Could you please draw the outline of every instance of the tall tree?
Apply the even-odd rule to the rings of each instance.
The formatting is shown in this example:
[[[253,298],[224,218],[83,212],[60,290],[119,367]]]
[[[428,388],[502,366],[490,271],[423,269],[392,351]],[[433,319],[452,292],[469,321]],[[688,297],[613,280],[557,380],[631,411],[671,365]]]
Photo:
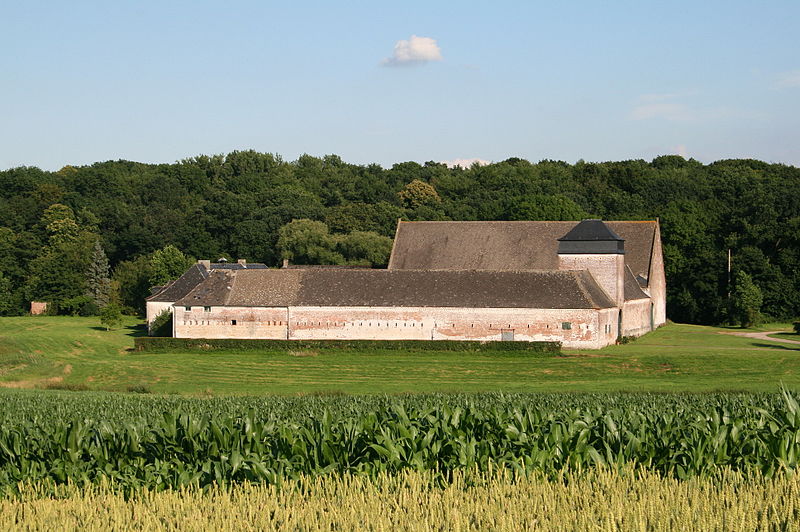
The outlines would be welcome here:
[[[418,179],[414,179],[398,193],[398,197],[402,205],[407,208],[414,209],[425,206],[430,207],[438,206],[442,200],[435,188],[431,185]]]
[[[128,312],[132,310],[141,315],[145,314],[145,298],[150,295],[150,288],[154,285],[151,285],[150,280],[152,274],[150,257],[143,255],[133,260],[120,262],[114,270],[113,279],[118,287],[118,292],[121,305],[125,307]]]
[[[763,300],[762,293],[759,287],[754,284],[749,274],[741,270],[736,273],[735,280],[735,288],[732,295],[733,301],[733,314],[735,318],[742,327],[750,327],[756,323],[759,317]]]
[[[0,272],[0,315],[5,315],[12,312],[14,309],[15,303],[10,280]]]
[[[341,264],[345,262],[344,257],[336,250],[337,238],[329,232],[327,225],[322,222],[305,219],[298,219],[291,222],[280,228],[279,232],[278,245],[282,258],[290,260],[297,264]]]
[[[162,285],[170,281],[179,278],[194,263],[194,259],[186,255],[173,245],[168,245],[163,248],[154,252],[150,261],[150,276],[149,281],[152,286]]]
[[[383,267],[387,265],[392,246],[392,239],[370,231],[355,231],[339,237],[338,248],[349,264],[360,264],[375,267]]]
[[[87,283],[88,294],[99,310],[108,305],[110,297],[111,280],[109,274],[110,269],[107,257],[99,240],[94,244],[87,274]]]

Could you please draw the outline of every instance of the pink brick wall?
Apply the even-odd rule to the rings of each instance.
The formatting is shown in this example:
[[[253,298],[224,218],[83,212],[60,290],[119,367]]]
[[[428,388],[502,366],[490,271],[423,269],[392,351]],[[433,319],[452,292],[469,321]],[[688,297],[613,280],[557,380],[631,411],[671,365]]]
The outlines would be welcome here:
[[[623,307],[622,332],[622,336],[640,336],[651,331],[651,311],[652,301],[649,299],[640,299],[626,302]]]
[[[207,338],[211,339],[228,338],[246,339],[250,338],[263,339],[287,339],[287,308],[244,307],[211,307],[211,311],[205,311],[203,306],[193,306],[191,311],[186,311],[184,306],[176,306],[174,312],[175,336],[181,338]]]
[[[31,302],[31,307],[30,311],[31,315],[40,315],[46,313],[48,304],[45,302]]]
[[[175,310],[176,336],[186,338],[334,339],[461,340],[484,341],[501,340],[503,331],[513,331],[515,341],[560,341],[568,348],[598,348],[614,343],[617,336],[617,309],[598,310],[427,308],[305,307],[277,308],[213,307],[207,312],[201,307],[193,307],[190,312],[179,306]],[[565,322],[571,324],[569,329],[562,328]]]

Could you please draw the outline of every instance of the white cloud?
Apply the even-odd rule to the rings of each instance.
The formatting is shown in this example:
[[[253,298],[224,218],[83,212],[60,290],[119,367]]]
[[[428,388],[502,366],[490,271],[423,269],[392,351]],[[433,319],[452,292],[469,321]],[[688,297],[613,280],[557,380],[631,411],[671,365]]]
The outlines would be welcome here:
[[[454,168],[458,166],[467,169],[472,167],[472,165],[477,163],[480,166],[484,166],[490,164],[490,161],[477,158],[458,158],[453,160],[439,161],[445,164],[449,168]]]
[[[384,59],[381,64],[385,66],[400,66],[405,65],[420,64],[432,61],[442,61],[441,51],[435,39],[427,37],[421,37],[413,35],[407,40],[400,40],[395,44],[392,56]]]
[[[635,120],[643,120],[655,118],[664,119],[670,121],[687,121],[693,119],[694,115],[686,104],[675,101],[678,95],[670,94],[648,94],[640,97],[638,102],[631,113],[631,118]]]
[[[800,70],[794,70],[781,73],[778,77],[776,82],[776,86],[778,89],[793,88],[800,88]]]
[[[675,152],[675,154],[679,155],[685,159],[689,159],[687,147],[685,145],[681,144],[676,146],[670,150]]]

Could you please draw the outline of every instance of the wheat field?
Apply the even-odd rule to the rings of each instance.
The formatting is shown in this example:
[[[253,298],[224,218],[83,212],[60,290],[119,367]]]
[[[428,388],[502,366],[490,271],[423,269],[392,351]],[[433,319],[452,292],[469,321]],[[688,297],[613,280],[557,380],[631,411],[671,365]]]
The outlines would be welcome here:
[[[570,472],[550,480],[534,476],[514,478],[508,470],[479,473],[458,472],[444,487],[438,486],[430,472],[406,471],[396,475],[306,477],[280,485],[237,484],[225,489],[202,490],[193,488],[155,492],[141,489],[127,499],[111,486],[87,487],[61,486],[56,489],[26,485],[16,497],[0,499],[0,529],[5,530],[340,530],[567,530],[800,530],[800,476],[784,474],[768,479],[724,470],[715,476],[681,480],[666,478],[645,470],[594,469],[582,472]]]

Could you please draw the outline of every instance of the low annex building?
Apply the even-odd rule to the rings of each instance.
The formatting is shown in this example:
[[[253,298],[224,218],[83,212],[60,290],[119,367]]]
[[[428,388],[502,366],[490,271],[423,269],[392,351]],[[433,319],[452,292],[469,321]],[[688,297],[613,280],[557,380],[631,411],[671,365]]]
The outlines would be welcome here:
[[[399,222],[388,269],[371,269],[300,267],[275,269],[243,267],[229,268],[195,265],[186,275],[149,298],[148,307],[167,303],[173,308],[173,336],[185,338],[466,340],[561,341],[565,347],[599,348],[614,343],[620,336],[639,336],[665,323],[665,280],[658,223],[585,220],[581,222]]]
[[[266,265],[262,263],[249,263],[245,260],[240,260],[235,263],[229,263],[225,259],[221,259],[213,263],[209,260],[200,260],[189,268],[181,277],[162,286],[151,287],[151,294],[146,300],[146,319],[149,332],[154,320],[163,312],[167,310],[171,312],[175,301],[183,298],[209,276],[211,271],[217,270],[232,271],[243,269],[267,269]]]

